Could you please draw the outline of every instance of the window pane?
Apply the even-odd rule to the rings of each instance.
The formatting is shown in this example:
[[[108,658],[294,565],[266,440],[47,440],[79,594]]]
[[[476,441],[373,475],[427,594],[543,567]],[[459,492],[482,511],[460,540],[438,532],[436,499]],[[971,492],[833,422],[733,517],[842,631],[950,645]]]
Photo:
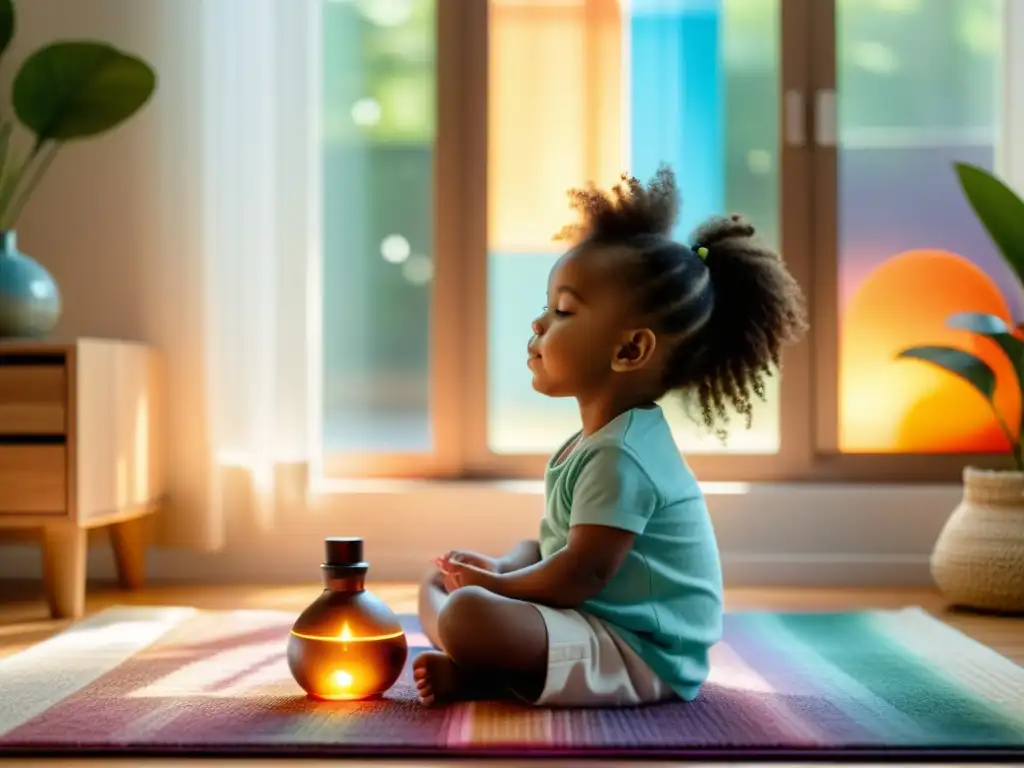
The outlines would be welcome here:
[[[1001,1],[989,0],[903,0],[897,3],[840,0],[837,9],[839,135],[838,174],[840,367],[839,391],[840,449],[848,452],[941,453],[1002,451],[1007,446],[985,402],[960,380],[920,362],[894,360],[900,350],[918,344],[951,344],[978,353],[996,367],[1001,381],[996,398],[1005,417],[1016,424],[1020,404],[1009,363],[993,348],[979,346],[968,334],[945,329],[946,317],[958,311],[976,311],[1020,318],[1023,295],[962,196],[952,164],[959,160],[992,169],[996,160],[1001,114]]]
[[[323,1],[324,29],[323,117],[324,121],[323,342],[323,430],[325,451],[424,452],[432,448],[429,414],[428,333],[432,267],[432,158],[435,129],[434,0],[412,0],[400,3]]]
[[[550,452],[579,426],[575,401],[547,399],[533,391],[524,355],[532,320],[544,305],[548,274],[560,252],[552,237],[570,218],[565,191],[591,180],[607,186],[625,169],[646,181],[663,160],[677,171],[685,201],[677,237],[686,238],[694,225],[708,214],[741,211],[750,216],[768,242],[777,243],[779,214],[778,183],[779,0],[634,0],[630,4],[612,0],[490,0],[489,275],[489,444],[496,453]],[[665,405],[681,449],[696,453],[722,452],[769,453],[778,451],[778,378],[769,381],[768,402],[755,406],[754,427],[748,432],[738,416],[726,447],[705,432],[670,398]]]

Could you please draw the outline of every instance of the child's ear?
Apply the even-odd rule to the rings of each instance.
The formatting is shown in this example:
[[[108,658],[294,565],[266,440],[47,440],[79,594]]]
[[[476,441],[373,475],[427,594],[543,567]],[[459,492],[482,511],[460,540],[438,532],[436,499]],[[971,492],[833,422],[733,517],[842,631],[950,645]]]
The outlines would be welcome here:
[[[619,372],[626,372],[639,369],[645,365],[652,357],[656,348],[656,335],[649,329],[645,328],[630,331],[626,333],[617,348],[612,361],[612,370]]]

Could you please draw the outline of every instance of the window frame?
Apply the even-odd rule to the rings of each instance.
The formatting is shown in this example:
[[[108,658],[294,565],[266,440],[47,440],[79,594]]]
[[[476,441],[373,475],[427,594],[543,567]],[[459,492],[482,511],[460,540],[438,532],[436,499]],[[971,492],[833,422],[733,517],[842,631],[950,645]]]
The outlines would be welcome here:
[[[689,465],[702,480],[740,482],[957,482],[965,465],[992,467],[1006,461],[1004,456],[880,454],[843,454],[838,451],[838,357],[837,150],[815,140],[816,100],[836,91],[835,0],[780,0],[779,116],[780,241],[788,266],[808,297],[812,325],[806,340],[784,352],[779,401],[779,452],[772,454],[686,454]],[[488,26],[490,1],[436,0],[436,136],[434,146],[434,274],[430,307],[430,406],[435,450],[430,454],[323,454],[323,479],[370,478],[514,479],[541,477],[549,457],[545,454],[496,455],[488,446],[488,307]],[[572,0],[585,6],[610,3],[616,0]],[[318,419],[320,402],[316,399],[311,409]]]
[[[980,454],[844,453],[839,450],[839,333],[838,292],[839,288],[838,211],[839,173],[837,143],[813,143],[813,251],[815,255],[811,293],[813,297],[811,318],[814,359],[814,385],[811,398],[815,419],[813,462],[809,468],[810,478],[815,480],[890,483],[936,483],[959,482],[966,466],[995,468],[1007,466],[1007,454]],[[819,44],[810,46],[808,87],[816,102],[821,96],[834,99],[837,91],[836,31],[836,0],[822,0],[808,4],[810,40]],[[810,107],[811,119],[816,119],[816,109]],[[1014,3],[1003,0],[1005,10]],[[1017,47],[1007,45],[1007,52]]]

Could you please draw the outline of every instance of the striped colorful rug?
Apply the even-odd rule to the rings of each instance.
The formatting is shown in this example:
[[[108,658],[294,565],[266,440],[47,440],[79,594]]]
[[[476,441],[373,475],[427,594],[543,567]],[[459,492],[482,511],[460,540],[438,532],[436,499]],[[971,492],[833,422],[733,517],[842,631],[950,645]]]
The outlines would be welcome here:
[[[1024,748],[1024,669],[916,609],[888,612],[825,614],[742,613],[727,616],[725,641],[715,647],[712,677],[698,701],[624,710],[538,710],[507,703],[471,703],[428,711],[417,706],[408,670],[385,700],[367,703],[318,703],[307,700],[292,682],[283,656],[292,616],[274,611],[209,612],[185,608],[114,608],[95,615],[47,641],[0,662],[0,754],[77,752],[110,755],[426,756],[437,755],[507,756],[694,757],[863,758],[896,751],[904,758],[1022,755]],[[412,647],[428,645],[412,618],[406,621]]]

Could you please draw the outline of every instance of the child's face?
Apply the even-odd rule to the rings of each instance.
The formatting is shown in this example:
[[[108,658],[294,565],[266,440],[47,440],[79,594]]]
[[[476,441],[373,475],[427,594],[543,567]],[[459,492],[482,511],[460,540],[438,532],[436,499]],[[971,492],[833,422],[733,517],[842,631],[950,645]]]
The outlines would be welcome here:
[[[622,282],[622,254],[617,252],[574,249],[560,258],[550,273],[545,311],[532,323],[533,335],[528,346],[528,365],[533,375],[532,385],[537,392],[553,397],[582,397],[596,392],[607,385],[613,375],[621,366],[612,366],[622,357],[624,345],[631,337],[629,329],[630,311],[627,291]]]

